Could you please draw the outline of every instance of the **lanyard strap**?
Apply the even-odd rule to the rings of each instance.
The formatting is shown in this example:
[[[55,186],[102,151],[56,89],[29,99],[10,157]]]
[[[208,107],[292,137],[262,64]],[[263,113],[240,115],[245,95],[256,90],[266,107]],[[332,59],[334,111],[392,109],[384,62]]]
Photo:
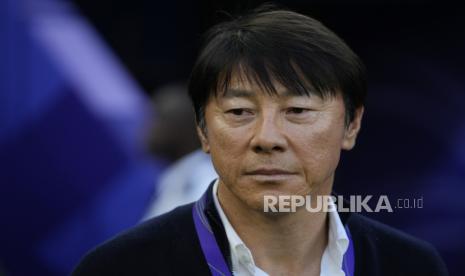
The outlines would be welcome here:
[[[213,276],[230,276],[231,273],[227,265],[223,255],[217,243],[214,235],[204,211],[205,211],[205,204],[208,191],[193,205],[193,217],[195,226],[202,250],[207,261],[210,270]]]
[[[346,232],[348,237],[349,243],[347,250],[344,255],[343,260],[343,272],[344,270],[346,276],[354,276],[355,262],[355,256],[353,242],[350,231],[347,225],[345,226],[345,230]]]
[[[202,250],[210,270],[213,276],[231,276],[231,272],[228,267],[223,255],[219,247],[207,218],[205,215],[205,206],[207,194],[210,190],[207,191],[193,206],[193,217],[195,226]],[[355,260],[353,243],[349,229],[346,224],[345,229],[349,239],[349,246],[343,258],[343,263],[342,268],[346,276],[353,276],[354,272]]]

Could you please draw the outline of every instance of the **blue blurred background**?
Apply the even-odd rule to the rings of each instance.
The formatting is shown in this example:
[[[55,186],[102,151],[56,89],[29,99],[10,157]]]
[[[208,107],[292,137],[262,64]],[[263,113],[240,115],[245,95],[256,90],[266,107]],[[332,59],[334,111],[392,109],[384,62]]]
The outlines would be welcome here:
[[[189,105],[185,97],[185,84],[199,47],[201,35],[208,27],[246,9],[255,7],[264,1],[174,1],[0,0],[0,275],[67,275],[86,251],[117,233],[140,222],[161,199],[163,182],[174,165],[179,164],[182,157],[198,148]],[[318,19],[342,37],[366,63],[369,75],[369,92],[362,132],[356,149],[344,154],[337,174],[335,188],[340,194],[387,195],[391,198],[423,198],[424,207],[420,209],[398,209],[391,213],[366,214],[434,244],[445,260],[452,275],[461,275],[460,265],[465,259],[465,202],[462,198],[465,193],[465,25],[462,8],[443,2],[410,1],[394,4],[353,1],[289,1],[274,2]]]

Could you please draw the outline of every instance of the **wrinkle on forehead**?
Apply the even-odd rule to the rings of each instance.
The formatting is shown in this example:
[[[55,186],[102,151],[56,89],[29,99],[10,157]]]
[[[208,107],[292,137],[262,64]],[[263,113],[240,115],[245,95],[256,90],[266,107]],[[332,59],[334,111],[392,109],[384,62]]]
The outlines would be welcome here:
[[[254,94],[258,92],[265,93],[273,97],[275,96],[284,97],[305,96],[312,97],[316,96],[321,99],[332,98],[338,94],[337,88],[333,91],[319,91],[314,88],[309,81],[305,78],[303,73],[295,65],[291,66],[295,69],[295,82],[288,79],[284,80],[281,75],[281,81],[278,70],[271,70],[269,67],[261,68],[265,70],[258,70],[249,66],[239,64],[233,69],[225,69],[218,80],[217,86],[213,94],[217,97],[219,96],[228,98],[233,96],[250,97],[247,93]],[[260,73],[258,72],[266,72],[266,74]]]

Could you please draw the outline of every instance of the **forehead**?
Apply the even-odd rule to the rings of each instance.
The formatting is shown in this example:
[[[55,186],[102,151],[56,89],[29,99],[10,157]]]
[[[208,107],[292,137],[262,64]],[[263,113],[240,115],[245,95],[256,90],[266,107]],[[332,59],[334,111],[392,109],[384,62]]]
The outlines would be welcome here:
[[[245,98],[249,98],[266,95],[267,96],[280,98],[282,97],[286,98],[298,96],[306,96],[310,96],[310,92],[308,95],[304,95],[294,90],[289,89],[283,85],[279,82],[273,79],[270,80],[269,84],[266,84],[250,77],[242,75],[233,74],[230,80],[227,85],[222,87],[224,88],[219,91],[217,91],[216,96],[222,98],[233,98],[238,97]]]

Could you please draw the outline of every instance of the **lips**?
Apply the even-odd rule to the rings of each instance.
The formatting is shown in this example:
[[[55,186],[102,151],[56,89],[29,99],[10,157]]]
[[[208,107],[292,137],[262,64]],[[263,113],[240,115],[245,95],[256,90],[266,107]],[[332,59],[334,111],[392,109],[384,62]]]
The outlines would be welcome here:
[[[278,183],[287,182],[294,178],[297,175],[291,171],[281,169],[273,168],[261,168],[249,171],[244,175],[260,183]]]
[[[268,176],[279,175],[290,175],[295,174],[291,172],[286,170],[270,168],[258,168],[260,169],[252,170],[247,172],[246,175],[264,175]]]

